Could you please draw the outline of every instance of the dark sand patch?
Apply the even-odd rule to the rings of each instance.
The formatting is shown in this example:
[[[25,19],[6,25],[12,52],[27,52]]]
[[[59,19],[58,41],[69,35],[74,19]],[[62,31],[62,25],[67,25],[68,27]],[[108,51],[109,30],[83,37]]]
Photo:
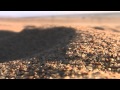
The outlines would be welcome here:
[[[11,34],[15,34],[14,36],[8,37],[10,38],[0,40],[0,61],[4,61],[8,60],[7,61],[19,59],[31,56],[37,53],[40,53],[44,51],[54,47],[58,44],[62,44],[61,46],[65,47],[75,35],[75,30],[72,28],[60,27],[56,27],[43,29],[43,28],[28,27],[26,28],[25,26],[25,29],[21,31],[22,32],[16,34],[14,33],[10,33],[6,31],[5,36],[8,34],[11,35]],[[64,40],[67,39],[67,41],[65,42],[60,42]],[[3,36],[2,36],[0,37],[5,37]],[[60,47],[58,48],[63,48],[61,47]]]

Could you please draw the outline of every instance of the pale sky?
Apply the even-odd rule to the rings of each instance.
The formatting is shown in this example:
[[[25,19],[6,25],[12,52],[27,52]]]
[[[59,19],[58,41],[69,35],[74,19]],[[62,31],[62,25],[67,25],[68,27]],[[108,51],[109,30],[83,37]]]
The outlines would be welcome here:
[[[0,11],[0,18],[1,16],[4,17],[21,17],[34,16],[40,16],[53,15],[58,15],[71,14],[77,14],[90,13],[103,13],[114,12],[115,13],[120,12],[120,11]]]

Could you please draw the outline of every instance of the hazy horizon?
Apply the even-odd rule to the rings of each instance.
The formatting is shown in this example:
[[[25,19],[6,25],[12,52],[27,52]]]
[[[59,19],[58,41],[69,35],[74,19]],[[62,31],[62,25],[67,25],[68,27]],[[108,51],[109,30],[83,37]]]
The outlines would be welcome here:
[[[56,15],[60,15],[73,14],[83,14],[96,13],[120,13],[120,11],[0,11],[0,17],[26,17],[39,16],[43,16]]]

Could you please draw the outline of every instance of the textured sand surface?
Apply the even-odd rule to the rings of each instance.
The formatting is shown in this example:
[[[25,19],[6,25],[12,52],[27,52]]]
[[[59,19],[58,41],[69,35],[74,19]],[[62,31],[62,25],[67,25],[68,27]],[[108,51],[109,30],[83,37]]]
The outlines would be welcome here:
[[[71,22],[67,23],[67,21],[63,22],[64,21],[61,22],[57,20],[53,22],[45,20],[38,20],[39,19],[32,21],[33,20],[25,21],[27,20],[22,21],[16,20],[1,20],[0,23],[0,78],[3,79],[120,79],[120,29],[119,22],[109,22],[109,20],[105,20],[100,22],[99,21],[83,20],[74,20],[74,22]]]

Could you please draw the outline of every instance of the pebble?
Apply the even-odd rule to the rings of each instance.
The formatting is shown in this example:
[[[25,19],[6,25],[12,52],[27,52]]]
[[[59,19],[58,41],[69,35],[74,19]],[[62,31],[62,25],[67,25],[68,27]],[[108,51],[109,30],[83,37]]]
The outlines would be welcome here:
[[[34,76],[30,76],[27,78],[32,79],[34,78]]]
[[[108,68],[109,71],[111,71],[111,68]]]
[[[87,69],[91,71],[94,69],[90,66],[87,66]]]
[[[64,79],[70,79],[70,77],[69,76],[65,76]]]
[[[84,54],[82,54],[82,58],[85,58],[87,56]]]

